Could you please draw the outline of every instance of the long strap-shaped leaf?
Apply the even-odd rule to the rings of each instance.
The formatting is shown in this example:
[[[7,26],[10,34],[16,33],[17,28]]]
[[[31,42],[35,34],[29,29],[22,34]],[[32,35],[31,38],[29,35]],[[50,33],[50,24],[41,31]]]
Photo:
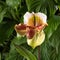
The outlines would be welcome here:
[[[37,58],[29,51],[25,48],[21,46],[19,48],[19,46],[14,44],[16,49],[18,53],[28,60],[37,60]]]

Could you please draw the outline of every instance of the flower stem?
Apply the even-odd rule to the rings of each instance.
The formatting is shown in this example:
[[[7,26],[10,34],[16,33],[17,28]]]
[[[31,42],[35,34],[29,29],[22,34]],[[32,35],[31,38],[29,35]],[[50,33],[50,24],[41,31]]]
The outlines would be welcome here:
[[[40,45],[38,48],[38,60],[40,60]]]

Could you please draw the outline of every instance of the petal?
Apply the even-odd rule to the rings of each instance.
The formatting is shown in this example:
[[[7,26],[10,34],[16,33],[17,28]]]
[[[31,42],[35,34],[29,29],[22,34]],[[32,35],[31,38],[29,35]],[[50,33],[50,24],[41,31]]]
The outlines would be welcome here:
[[[37,29],[35,30],[40,31],[44,29],[44,25],[40,25],[35,28]]]
[[[14,28],[15,28],[16,32],[21,35],[25,35],[26,31],[26,25],[22,24],[17,24],[19,25],[16,24]]]
[[[24,24],[28,25],[29,26],[34,26],[34,17],[33,13],[26,12],[24,16]]]
[[[36,25],[40,25],[38,24],[43,25],[41,24],[47,25],[47,16],[43,13],[37,12],[39,13],[35,13]]]
[[[28,39],[32,39],[35,34],[35,29],[31,28],[27,28],[26,31],[26,36]]]
[[[35,34],[35,36],[31,39],[27,39],[27,41],[28,45],[32,47],[33,49],[38,46],[42,44],[43,43],[45,38],[45,34],[43,30],[40,32]]]

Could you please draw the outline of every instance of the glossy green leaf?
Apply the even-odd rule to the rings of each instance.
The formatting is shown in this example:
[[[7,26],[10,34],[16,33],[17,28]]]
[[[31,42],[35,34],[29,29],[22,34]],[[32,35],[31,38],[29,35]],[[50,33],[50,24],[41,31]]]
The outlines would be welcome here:
[[[29,51],[25,48],[21,46],[20,47],[16,45],[15,44],[16,49],[19,54],[23,56],[28,60],[37,60],[35,56]]]

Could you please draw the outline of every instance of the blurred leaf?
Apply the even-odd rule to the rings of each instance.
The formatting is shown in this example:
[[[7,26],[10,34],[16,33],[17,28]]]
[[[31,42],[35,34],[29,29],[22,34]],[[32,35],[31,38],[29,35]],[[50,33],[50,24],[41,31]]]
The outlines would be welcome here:
[[[13,9],[11,9],[11,12],[10,12],[14,20],[18,20],[16,17],[16,13],[15,15],[16,11],[15,13]]]
[[[48,20],[48,26],[45,30],[45,31],[47,35],[46,37],[48,37],[48,39],[49,39],[55,30],[56,30],[60,23],[60,16],[53,16],[49,19]]]
[[[51,36],[49,40],[50,40],[51,43],[50,43],[54,48],[55,46],[57,53],[58,51],[58,49],[57,49],[60,43],[60,34],[59,36],[60,32],[60,25],[59,25],[56,30],[55,32],[54,30],[54,32]]]
[[[60,9],[60,5],[58,5],[59,11]]]
[[[6,12],[6,9],[5,9],[1,11],[0,14],[0,23],[1,23],[3,19]]]
[[[31,0],[26,0],[26,4],[29,12],[30,10],[31,1],[32,1],[34,0],[29,1]]]
[[[55,5],[53,1],[54,0],[37,0],[33,1],[35,0],[29,1],[31,0],[26,0],[26,4],[27,4],[28,11],[32,12],[32,11],[36,12],[40,12],[39,11],[44,13],[47,14],[48,18],[49,17],[54,14],[56,10],[55,9]]]
[[[60,5],[60,0],[55,0],[58,5]]]
[[[12,45],[14,43],[18,45],[20,45],[26,43],[26,37],[15,37],[12,42]]]
[[[46,6],[47,13],[48,19],[49,17],[54,15],[56,11],[55,5],[53,0],[48,0]]]
[[[11,36],[14,29],[15,22],[9,20],[9,19],[7,20],[9,21],[4,24],[0,24],[0,43],[1,43],[5,41],[9,40],[10,34]]]
[[[50,60],[50,54],[51,53],[50,49],[48,48],[50,48],[48,43],[44,42],[41,46],[40,48],[41,52],[41,60]],[[49,54],[49,50],[50,52]]]
[[[50,45],[55,48],[55,49],[54,53],[53,51],[51,56],[53,60],[54,58],[55,57],[55,59],[59,60],[57,59],[60,58],[60,56],[57,55],[60,55],[59,52],[60,52],[59,47],[60,49],[59,45],[60,47],[60,34],[59,36],[60,32],[60,24],[57,29],[52,35],[49,40],[50,40]],[[54,57],[52,57],[53,55]],[[54,54],[55,54],[55,55],[54,56]]]
[[[0,60],[1,60],[1,52],[0,54]]]
[[[46,37],[45,41],[41,46],[41,59],[44,60],[58,60],[59,56],[58,58],[58,54],[60,57],[60,55],[58,52],[59,52],[58,48],[59,50],[60,38],[60,34],[59,36],[60,32],[60,26],[59,28],[60,24],[60,16],[53,16],[49,19],[48,20],[48,26],[45,30],[46,35],[45,39]]]
[[[22,60],[23,58],[19,55],[15,49],[13,51],[12,49],[5,59],[6,60]],[[14,47],[13,46],[13,48],[14,48]]]
[[[37,7],[41,5],[40,2],[41,4],[41,0],[34,0],[36,1],[33,0],[29,1],[31,0],[26,0],[26,4],[27,4],[28,11],[34,11]]]
[[[17,45],[15,45],[15,47],[18,53],[25,57],[27,60],[37,60],[35,56],[29,51],[23,47],[21,45],[20,47]]]
[[[10,6],[15,9],[17,10],[19,4],[21,4],[21,0],[6,0],[6,4],[9,6]]]
[[[24,59],[22,57],[22,56],[19,55],[15,49],[15,47],[13,43],[18,44],[16,45],[20,45],[26,43],[26,38],[24,37],[15,37],[12,41],[11,45],[10,46],[10,51],[6,59],[7,60],[17,60],[15,59],[20,60]]]

